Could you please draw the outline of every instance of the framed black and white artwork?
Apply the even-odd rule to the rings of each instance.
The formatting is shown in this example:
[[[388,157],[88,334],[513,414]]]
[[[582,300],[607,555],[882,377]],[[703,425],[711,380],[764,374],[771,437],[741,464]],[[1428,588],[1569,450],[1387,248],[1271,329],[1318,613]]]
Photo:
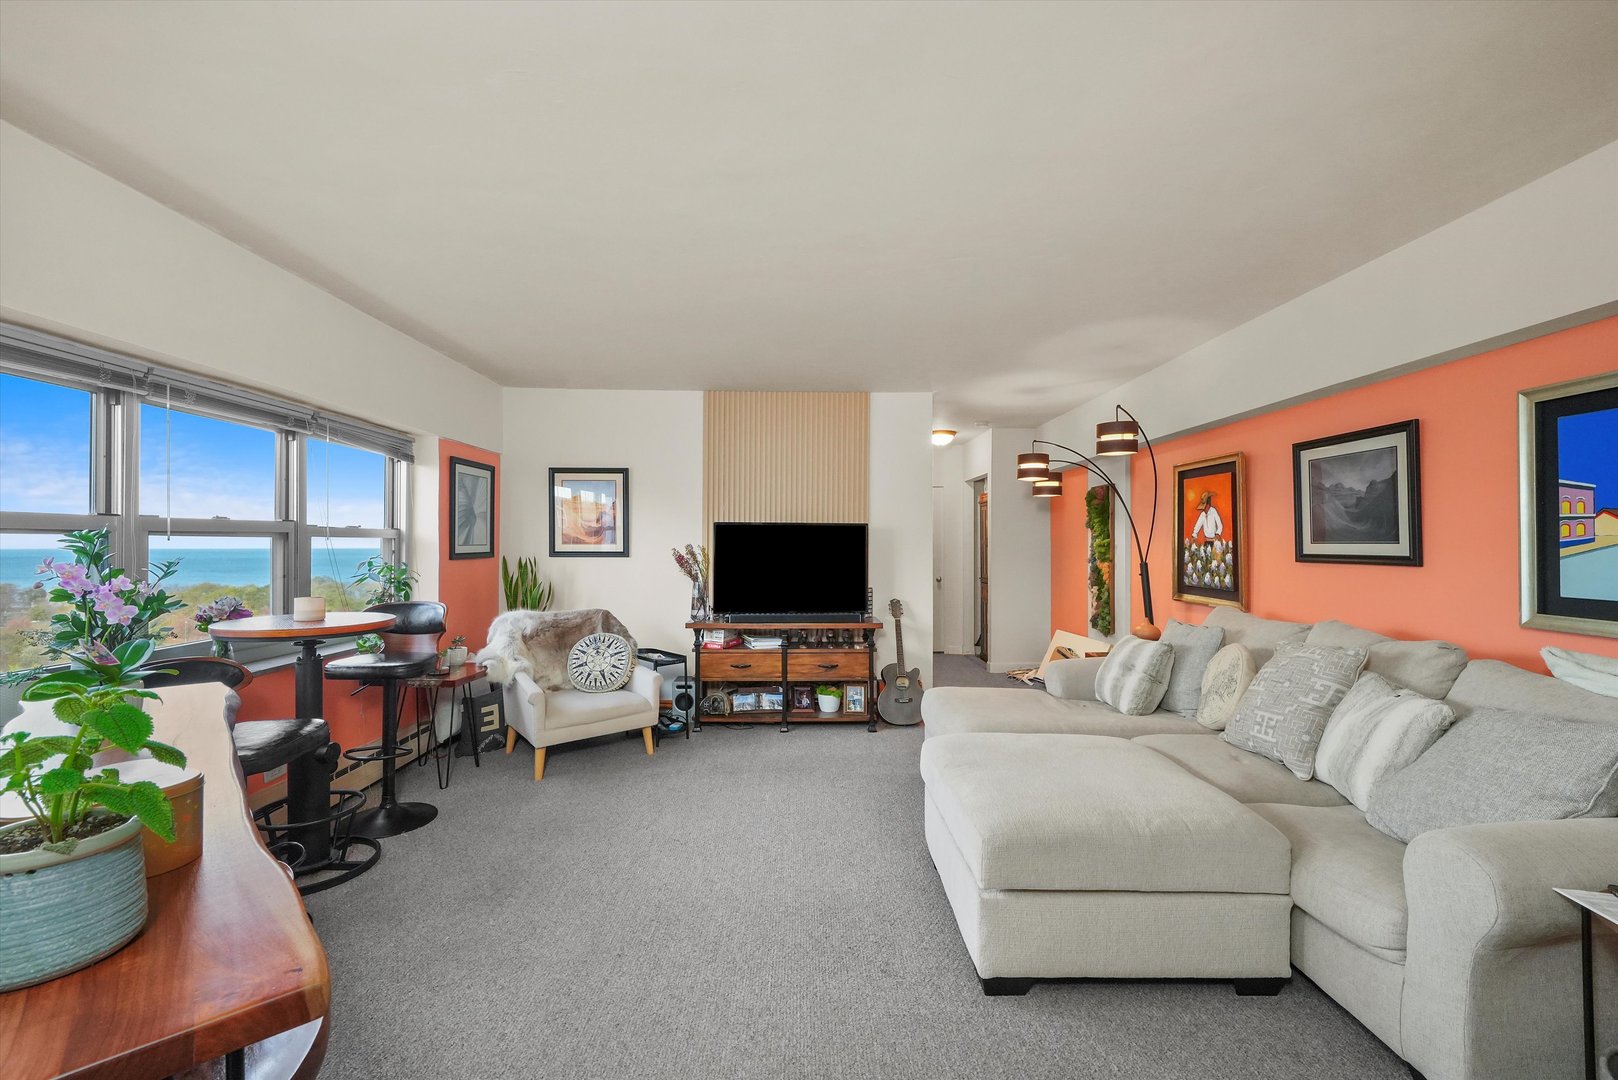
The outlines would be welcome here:
[[[495,466],[452,456],[449,460],[451,501],[449,528],[450,538],[449,559],[493,558],[494,554],[495,508]]]
[[[1293,444],[1295,553],[1298,562],[1356,563],[1411,566],[1422,566],[1419,421],[1411,420]]]

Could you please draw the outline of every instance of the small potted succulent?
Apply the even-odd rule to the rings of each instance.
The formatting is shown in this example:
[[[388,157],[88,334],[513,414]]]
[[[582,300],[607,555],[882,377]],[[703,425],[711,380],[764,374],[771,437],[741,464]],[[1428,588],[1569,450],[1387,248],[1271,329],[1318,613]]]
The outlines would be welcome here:
[[[58,663],[23,690],[24,703],[48,707],[51,717],[30,709],[0,737],[0,791],[15,795],[30,816],[0,830],[0,992],[38,983],[86,966],[117,950],[139,933],[146,921],[147,899],[142,830],[148,828],[167,841],[174,837],[173,809],[161,788],[149,781],[125,782],[115,766],[97,763],[97,755],[109,750],[148,755],[169,765],[185,765],[184,753],[152,738],[154,724],[139,705],[158,696],[142,687],[157,643],[151,620],[180,606],[157,587],[166,573],[138,586],[109,562],[106,530],[67,534],[65,545],[75,556],[74,563],[42,565],[39,573],[56,578],[49,599],[68,606],[53,617],[47,652]]]
[[[210,603],[201,606],[194,613],[193,619],[199,631],[207,635],[213,623],[248,618],[255,614],[236,596],[222,596]],[[230,641],[223,639],[218,639],[213,642],[213,655],[221,657],[231,656]]]
[[[468,651],[465,635],[456,635],[451,638],[450,646],[445,650],[444,659],[446,667],[454,669],[463,665],[467,662]]]
[[[840,688],[834,685],[822,684],[816,686],[815,690],[819,711],[823,714],[833,714],[839,712],[842,698],[842,692]]]

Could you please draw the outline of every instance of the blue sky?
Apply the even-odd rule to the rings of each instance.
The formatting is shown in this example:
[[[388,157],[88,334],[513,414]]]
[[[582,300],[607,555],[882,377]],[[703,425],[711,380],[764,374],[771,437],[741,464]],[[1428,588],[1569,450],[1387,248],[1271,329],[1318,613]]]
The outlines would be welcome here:
[[[1558,422],[1558,478],[1595,484],[1597,488],[1595,502],[1596,508],[1618,508],[1618,408],[1562,417]]]
[[[269,431],[177,411],[168,414],[159,399],[149,398],[141,406],[141,511],[143,515],[250,520],[274,519],[274,434]],[[0,509],[37,512],[86,513],[89,508],[89,465],[90,395],[86,392],[10,375],[0,375]],[[385,460],[380,454],[332,444],[329,463],[324,440],[308,439],[308,521],[327,525],[328,488],[331,526],[381,527]],[[214,547],[253,546],[261,541],[175,536],[174,546]]]

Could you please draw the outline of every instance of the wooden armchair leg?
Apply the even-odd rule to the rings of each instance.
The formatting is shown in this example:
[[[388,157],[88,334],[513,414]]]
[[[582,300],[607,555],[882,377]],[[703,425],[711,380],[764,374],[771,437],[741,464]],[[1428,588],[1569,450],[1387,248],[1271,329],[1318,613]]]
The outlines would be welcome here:
[[[546,748],[542,747],[535,748],[534,771],[534,781],[539,782],[543,778],[546,756]]]
[[[508,755],[512,753],[517,739],[517,733],[515,727],[508,727],[505,744],[505,753]]]
[[[653,731],[651,727],[647,727],[642,729],[643,738],[647,755],[650,756],[654,754],[654,746]]]

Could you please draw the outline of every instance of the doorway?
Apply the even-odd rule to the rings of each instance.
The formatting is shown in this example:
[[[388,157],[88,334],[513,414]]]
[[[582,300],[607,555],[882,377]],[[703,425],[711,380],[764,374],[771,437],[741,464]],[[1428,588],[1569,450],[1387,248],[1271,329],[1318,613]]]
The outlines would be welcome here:
[[[976,596],[974,624],[976,633],[973,653],[987,664],[989,653],[989,606],[990,592],[989,563],[989,527],[987,482],[985,478],[972,481],[974,512],[973,553],[975,592]]]

